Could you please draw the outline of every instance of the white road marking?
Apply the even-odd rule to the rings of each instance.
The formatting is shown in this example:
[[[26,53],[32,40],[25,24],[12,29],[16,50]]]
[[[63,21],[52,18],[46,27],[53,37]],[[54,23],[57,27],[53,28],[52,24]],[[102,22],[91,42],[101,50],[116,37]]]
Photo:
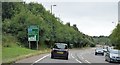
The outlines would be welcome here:
[[[88,63],[91,63],[87,60],[84,60]]]
[[[72,56],[70,57],[75,58],[72,54],[70,55]]]
[[[42,60],[51,54],[47,54],[49,55],[46,55],[41,58],[37,60],[33,63],[30,65],[32,65]]]
[[[81,55],[79,56],[83,59],[85,58]]]
[[[85,58],[81,55],[80,55],[83,60],[88,63],[91,63],[87,60],[85,60]]]
[[[74,60],[78,61],[76,62],[83,63],[77,59]]]
[[[80,57],[83,59],[84,59],[82,56]]]
[[[77,59],[76,60],[75,58],[71,53],[71,57],[74,58],[77,62],[82,63],[82,62]]]

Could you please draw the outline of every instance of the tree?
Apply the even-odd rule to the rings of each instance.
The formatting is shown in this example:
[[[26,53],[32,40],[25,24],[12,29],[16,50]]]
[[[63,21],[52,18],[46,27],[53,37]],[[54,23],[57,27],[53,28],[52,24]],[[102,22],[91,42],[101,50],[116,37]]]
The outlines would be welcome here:
[[[113,44],[117,47],[116,48],[120,49],[120,25],[119,23],[113,31],[111,35],[110,34],[110,38],[112,43]]]

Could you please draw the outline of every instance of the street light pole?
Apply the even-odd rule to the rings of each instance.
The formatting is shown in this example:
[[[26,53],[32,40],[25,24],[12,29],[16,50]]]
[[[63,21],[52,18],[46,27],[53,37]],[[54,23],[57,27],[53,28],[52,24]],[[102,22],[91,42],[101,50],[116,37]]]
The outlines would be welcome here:
[[[53,34],[52,38],[54,39],[52,39],[54,42],[55,34],[55,29],[54,22],[52,22],[52,36]],[[51,5],[51,15],[52,13],[53,7],[57,5]]]
[[[116,28],[116,22],[112,22],[112,25],[113,23]]]
[[[53,6],[57,6],[55,5],[51,5],[51,15],[52,13],[53,8],[52,10]]]

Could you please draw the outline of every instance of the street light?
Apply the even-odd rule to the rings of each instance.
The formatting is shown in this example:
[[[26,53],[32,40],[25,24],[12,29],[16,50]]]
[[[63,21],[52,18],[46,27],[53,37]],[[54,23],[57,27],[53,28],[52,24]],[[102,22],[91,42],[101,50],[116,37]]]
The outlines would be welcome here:
[[[116,22],[112,22],[112,24],[114,24],[116,28],[116,26],[117,23]]]
[[[51,5],[51,15],[52,13],[52,7],[54,6],[58,6],[56,5]]]
[[[53,34],[52,38],[55,39],[55,29],[54,22],[51,23],[52,27],[52,36]],[[57,5],[51,5],[51,15],[52,13],[52,8]]]

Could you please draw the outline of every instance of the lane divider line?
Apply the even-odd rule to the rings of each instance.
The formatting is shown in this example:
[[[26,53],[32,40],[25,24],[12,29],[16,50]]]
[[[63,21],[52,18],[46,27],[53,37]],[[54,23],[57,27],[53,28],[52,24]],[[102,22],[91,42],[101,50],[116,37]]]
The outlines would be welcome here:
[[[77,59],[74,60],[78,61],[76,62],[83,63]]]
[[[91,63],[87,60],[84,60],[88,63]]]
[[[91,63],[89,61],[85,59],[82,55],[80,55],[83,60],[88,63]]]
[[[82,63],[82,62],[77,59],[76,60],[75,58],[71,53],[71,57],[74,58],[77,62]]]
[[[81,54],[80,56],[84,61],[84,58]]]
[[[33,63],[30,65],[32,65],[42,60],[51,54],[47,54],[49,55],[46,55],[41,58],[37,60]]]
[[[82,56],[80,57],[83,59],[84,59]]]

